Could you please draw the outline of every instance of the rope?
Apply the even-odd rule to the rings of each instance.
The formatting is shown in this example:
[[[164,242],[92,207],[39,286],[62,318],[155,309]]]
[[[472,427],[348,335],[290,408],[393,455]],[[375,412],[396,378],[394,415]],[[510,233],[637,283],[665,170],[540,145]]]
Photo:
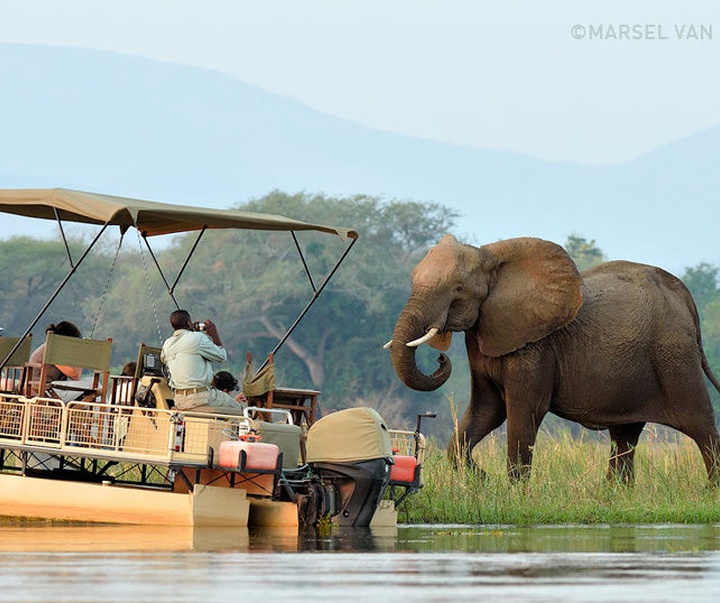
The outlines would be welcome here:
[[[138,239],[138,243],[142,260],[144,272],[152,306],[159,342],[163,341],[162,331],[160,326],[158,310],[154,293],[149,275],[146,257],[143,248],[140,232],[136,229]]]
[[[99,304],[91,330],[90,337],[92,339],[100,316],[109,292],[110,285],[116,264],[123,241],[124,237],[124,233],[121,233],[118,245],[113,259],[105,286],[100,298]]]

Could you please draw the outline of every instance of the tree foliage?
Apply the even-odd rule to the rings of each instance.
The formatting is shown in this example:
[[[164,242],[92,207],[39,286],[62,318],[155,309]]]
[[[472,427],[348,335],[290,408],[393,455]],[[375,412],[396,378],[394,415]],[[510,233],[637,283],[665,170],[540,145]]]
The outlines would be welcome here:
[[[718,297],[718,280],[719,268],[703,262],[694,267],[687,267],[682,277],[683,281],[690,291],[699,309],[704,309],[708,304]]]
[[[0,290],[0,322],[8,334],[20,335],[42,309],[45,303],[58,288],[71,266],[71,262],[76,265],[86,246],[85,241],[77,237],[69,241],[69,259],[64,244],[60,241],[38,240],[23,236],[0,241],[0,272],[3,276],[3,286]],[[77,269],[74,276],[67,284],[41,319],[35,333],[36,338],[44,336],[44,328],[47,323],[68,320],[77,323],[84,335],[88,335],[94,321],[88,320],[97,304],[100,292],[104,290],[103,278],[112,257],[105,248],[100,248],[98,253],[90,255]]]
[[[720,273],[720,268],[704,262],[692,267],[686,268],[682,279],[692,294],[700,315],[703,344],[708,360],[716,375],[720,375],[720,289],[718,289],[718,277]],[[714,399],[720,401],[720,396],[713,394]]]
[[[576,264],[579,270],[582,271],[604,262],[606,258],[603,252],[596,244],[596,240],[587,241],[586,239],[575,234],[570,234],[565,244],[565,248],[568,253]]]

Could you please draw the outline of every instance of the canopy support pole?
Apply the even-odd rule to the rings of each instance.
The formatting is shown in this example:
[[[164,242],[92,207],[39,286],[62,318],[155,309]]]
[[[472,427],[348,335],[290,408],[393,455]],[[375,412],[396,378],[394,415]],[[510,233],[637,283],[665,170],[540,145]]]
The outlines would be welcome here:
[[[173,283],[172,288],[173,293],[182,275],[194,253],[202,237],[206,231],[207,226],[203,226],[196,240],[188,254]]]
[[[296,235],[294,231],[291,231],[291,234],[296,247],[304,267],[307,276],[313,291],[317,291],[310,271],[308,266],[304,255],[300,246]]]
[[[153,261],[166,287],[168,293],[176,307],[176,308],[180,308],[174,296],[173,292],[164,272],[159,264],[154,252],[147,239],[147,234],[143,231],[142,237]]]
[[[282,338],[274,348],[257,371],[256,374],[260,372],[269,362],[270,356],[275,354],[288,338],[310,309],[324,289],[348,254],[351,249],[358,239],[352,239],[350,243],[329,274],[325,278],[319,288],[315,291],[313,296]]]
[[[53,211],[60,230],[61,237],[63,241],[65,248],[66,253],[71,267],[74,266],[69,245],[67,240],[59,213],[56,207],[53,207]]]
[[[203,226],[196,240],[184,261],[172,285],[168,281],[147,239],[146,232],[142,235],[148,250],[159,273],[166,287],[168,293],[178,310],[180,307],[174,295],[175,288],[186,268],[208,226]]]
[[[7,356],[0,364],[0,371],[6,364],[28,335],[39,321],[46,311],[62,290],[66,284],[75,273],[107,228],[109,223],[106,222],[79,259],[75,265],[70,259],[71,267],[67,274],[32,322],[20,338],[16,344]]]

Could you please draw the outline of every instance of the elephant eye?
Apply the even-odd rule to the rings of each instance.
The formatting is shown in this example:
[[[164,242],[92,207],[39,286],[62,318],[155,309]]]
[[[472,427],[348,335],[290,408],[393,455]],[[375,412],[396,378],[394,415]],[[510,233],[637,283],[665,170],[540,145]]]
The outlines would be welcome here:
[[[464,287],[462,284],[458,284],[455,288],[455,292],[459,294],[463,293],[464,291]]]

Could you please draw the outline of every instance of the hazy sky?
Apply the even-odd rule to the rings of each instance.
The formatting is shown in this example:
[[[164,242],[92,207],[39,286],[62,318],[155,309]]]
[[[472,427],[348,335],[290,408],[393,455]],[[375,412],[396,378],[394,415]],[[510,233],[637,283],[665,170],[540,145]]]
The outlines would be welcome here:
[[[312,107],[375,128],[471,146],[519,151],[550,159],[567,159],[586,162],[621,162],[696,131],[720,124],[720,4],[713,0],[686,0],[682,3],[648,0],[587,2],[550,0],[540,2],[505,0],[189,0],[0,0],[0,42],[71,46],[108,50],[219,70],[260,88],[292,97]]]

